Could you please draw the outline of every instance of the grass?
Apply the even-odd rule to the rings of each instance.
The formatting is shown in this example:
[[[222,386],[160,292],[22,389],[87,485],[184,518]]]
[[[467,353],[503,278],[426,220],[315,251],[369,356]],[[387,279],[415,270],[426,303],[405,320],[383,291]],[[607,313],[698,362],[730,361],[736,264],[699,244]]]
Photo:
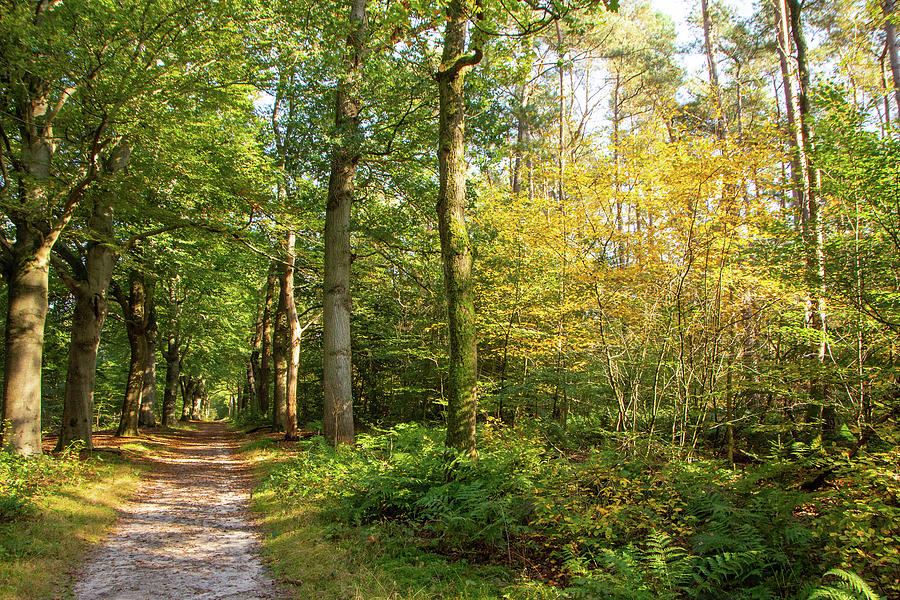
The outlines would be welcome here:
[[[449,599],[472,600],[548,600],[563,597],[556,588],[524,579],[504,566],[477,564],[464,559],[436,554],[421,546],[412,534],[406,535],[401,531],[386,532],[385,528],[345,525],[328,521],[313,498],[285,497],[268,490],[256,490],[251,504],[263,534],[263,550],[266,563],[290,597],[307,599],[376,600],[426,600]],[[257,473],[263,477],[288,456],[284,444],[262,437],[245,444],[242,449],[242,456],[257,463]]]
[[[22,517],[0,523],[0,598],[7,600],[35,600],[70,597],[72,578],[90,546],[98,541],[117,518],[115,508],[124,502],[133,492],[138,484],[141,468],[116,455],[100,452],[83,464],[77,476],[59,484],[48,483],[48,489],[39,491],[33,498],[34,508]]]

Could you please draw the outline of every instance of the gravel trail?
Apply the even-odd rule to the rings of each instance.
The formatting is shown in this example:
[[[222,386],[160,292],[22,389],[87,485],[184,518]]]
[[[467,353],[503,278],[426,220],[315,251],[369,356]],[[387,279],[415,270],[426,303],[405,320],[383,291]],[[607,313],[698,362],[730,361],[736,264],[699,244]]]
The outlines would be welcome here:
[[[171,441],[147,475],[135,500],[121,508],[119,521],[108,537],[91,555],[84,570],[78,575],[73,591],[77,600],[213,600],[247,600],[280,598],[276,585],[266,572],[259,555],[259,535],[247,518],[251,476],[249,466],[234,457],[240,439],[219,423],[198,423],[198,431],[178,431],[166,437]]]

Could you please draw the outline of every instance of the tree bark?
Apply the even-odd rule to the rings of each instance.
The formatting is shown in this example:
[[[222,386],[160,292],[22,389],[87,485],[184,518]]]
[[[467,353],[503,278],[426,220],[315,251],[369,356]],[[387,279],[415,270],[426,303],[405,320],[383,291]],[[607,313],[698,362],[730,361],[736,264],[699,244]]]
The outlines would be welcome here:
[[[3,447],[17,454],[27,456],[41,454],[41,368],[44,327],[47,309],[49,262],[49,252],[36,256],[28,256],[18,259],[12,269],[7,271],[8,291],[8,306],[5,341],[6,348],[3,419],[9,423],[9,429],[4,432]],[[19,236],[18,243],[26,236]]]
[[[98,241],[92,240],[88,243],[83,273],[75,273],[78,280],[67,281],[67,286],[74,295],[75,307],[73,312],[62,422],[56,448],[58,452],[77,440],[82,440],[85,450],[92,451],[93,402],[97,355],[103,326],[108,310],[108,290],[116,258],[115,253],[109,245],[113,232],[113,215],[108,196],[101,192],[96,199],[89,224],[89,229]],[[82,265],[77,263],[77,272]],[[59,273],[65,282],[66,277]]]
[[[113,290],[117,300],[122,307],[131,353],[128,377],[122,407],[122,413],[116,435],[119,437],[134,436],[138,434],[141,400],[144,387],[144,376],[149,353],[146,334],[150,324],[148,289],[144,274],[132,268],[129,274],[129,293],[127,298],[117,284],[113,283]]]
[[[439,195],[436,207],[438,217],[442,260],[448,307],[450,354],[447,401],[447,429],[446,446],[474,457],[475,443],[477,348],[471,275],[472,261],[471,247],[465,220],[467,166],[465,158],[465,124],[463,84],[466,72],[482,59],[482,51],[477,45],[471,55],[466,55],[466,12],[461,0],[452,0],[448,6],[441,69],[435,76],[439,90]]]
[[[199,378],[199,382],[197,388],[197,396],[195,402],[197,416],[197,420],[208,420],[210,410],[209,393],[206,384],[206,378]]]
[[[267,277],[265,302],[263,312],[260,369],[259,380],[259,398],[258,396],[260,415],[266,415],[269,409],[271,376],[272,312],[274,301],[274,291],[276,278],[274,273],[271,269]]]
[[[283,272],[281,293],[285,300],[285,316],[287,327],[285,332],[286,356],[284,428],[285,432],[285,440],[292,441],[299,439],[297,428],[297,383],[299,367],[300,345],[300,329],[294,296],[294,271],[296,235],[290,231],[285,238],[285,251],[286,259]]]
[[[194,380],[191,376],[180,375],[180,384],[182,395],[183,404],[182,409],[182,414],[179,421],[185,422],[190,420],[193,402],[193,390]]]
[[[166,362],[166,380],[163,401],[161,423],[163,427],[170,427],[174,425],[181,366],[180,361],[180,340],[178,335],[173,332],[169,337],[167,344],[167,349],[165,354]]]
[[[707,0],[701,0],[701,8],[704,37],[704,47],[707,60],[710,84],[716,100],[717,118],[717,128],[716,132],[717,136],[720,140],[724,140],[728,136],[727,123],[721,89],[719,82],[718,73],[714,50],[712,43],[712,25]]]
[[[283,273],[279,277],[279,297],[275,315],[273,338],[274,395],[273,402],[273,431],[280,432],[284,431],[287,399],[287,390],[288,350],[287,346],[288,326],[286,300],[284,292]]]
[[[352,308],[350,289],[350,271],[351,261],[350,228],[351,207],[355,190],[355,173],[361,150],[361,135],[359,123],[361,65],[367,33],[366,0],[351,0],[350,26],[344,63],[344,72],[337,89],[335,112],[335,127],[338,139],[332,150],[325,230],[325,257],[323,331],[323,376],[324,398],[323,428],[326,440],[333,445],[352,444],[355,438],[353,414],[350,316]]]
[[[139,427],[155,427],[157,423],[155,413],[156,391],[156,365],[157,351],[156,347],[157,329],[155,314],[152,299],[152,294],[148,294],[148,310],[149,314],[148,325],[144,333],[147,349],[145,361],[139,420]]]
[[[73,313],[62,421],[55,451],[60,451],[76,440],[80,440],[88,451],[92,451],[92,433],[95,379],[97,355],[103,327],[108,310],[108,291],[117,256],[112,246],[114,242],[114,224],[111,190],[101,189],[94,194],[88,226],[89,237],[84,258],[70,251],[61,252],[63,258],[56,262],[58,274],[75,299],[75,307]],[[125,169],[130,159],[131,145],[127,138],[122,137],[103,162],[103,175],[108,178]],[[71,276],[66,268],[71,268]]]
[[[898,119],[900,119],[900,52],[898,52],[898,44],[896,34],[896,27],[892,20],[895,8],[894,0],[883,0],[883,11],[885,19],[886,46],[888,51],[889,59],[893,82],[894,96],[898,111]]]
[[[823,419],[823,432],[828,433],[833,429],[834,424],[825,405],[825,386],[821,370],[824,365],[826,352],[825,282],[824,235],[819,212],[819,191],[817,171],[809,159],[809,147],[811,143],[810,121],[811,117],[809,96],[810,92],[810,77],[807,55],[807,44],[802,28],[800,0],[787,0],[791,16],[791,29],[797,56],[799,87],[798,101],[799,133],[799,148],[806,163],[803,170],[806,205],[806,218],[801,221],[805,252],[806,326],[817,333],[810,342],[809,356],[814,362],[813,368],[816,372],[811,376],[809,384],[810,417]]]
[[[205,383],[205,379],[194,375],[193,379],[191,403],[191,419],[198,421],[203,419],[203,402],[206,395]]]
[[[791,167],[792,191],[795,214],[806,213],[804,177],[806,159],[805,148],[801,148],[800,137],[800,132],[796,116],[799,111],[796,94],[794,92],[794,78],[790,68],[788,58],[791,54],[790,11],[785,0],[775,0],[776,18],[776,34],[780,68],[785,99]]]

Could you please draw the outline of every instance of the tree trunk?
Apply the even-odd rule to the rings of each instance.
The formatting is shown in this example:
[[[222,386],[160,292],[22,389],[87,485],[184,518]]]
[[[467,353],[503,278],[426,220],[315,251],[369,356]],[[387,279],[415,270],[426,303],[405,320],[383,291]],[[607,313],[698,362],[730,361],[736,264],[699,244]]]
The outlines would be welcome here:
[[[180,377],[180,383],[183,403],[180,421],[185,422],[190,420],[191,416],[191,411],[193,399],[193,392],[192,387],[193,383],[193,379],[182,374]]]
[[[287,382],[288,358],[287,337],[289,333],[286,302],[284,291],[283,272],[279,278],[279,297],[275,317],[273,337],[274,394],[273,403],[273,431],[279,432],[284,431],[287,396]]]
[[[511,190],[513,194],[519,194],[521,191],[522,167],[522,159],[526,150],[526,146],[530,137],[529,128],[528,107],[530,100],[530,89],[527,84],[523,83],[520,89],[520,104],[516,116],[516,124],[517,136],[514,151],[514,163],[511,175]]]
[[[101,189],[95,195],[88,224],[89,238],[84,259],[72,252],[62,252],[67,259],[54,263],[63,267],[57,272],[75,299],[72,322],[62,420],[56,450],[60,451],[76,440],[81,440],[86,450],[92,450],[92,433],[95,379],[97,355],[104,322],[107,315],[109,286],[117,257],[111,245],[114,241],[114,223],[111,190]],[[121,138],[103,161],[103,175],[108,178],[125,169],[130,161],[131,143],[127,138]],[[71,277],[66,271],[67,266],[71,268]]]
[[[123,291],[114,284],[114,293],[122,308],[131,352],[129,370],[123,402],[120,422],[116,435],[120,437],[138,435],[138,430],[142,395],[144,387],[144,375],[149,354],[146,335],[150,322],[148,306],[148,291],[144,275],[133,268],[129,274],[129,296],[125,297]]]
[[[810,342],[810,358],[814,360],[816,373],[810,378],[809,388],[810,406],[809,417],[823,419],[823,431],[829,434],[835,425],[825,404],[825,386],[821,370],[824,365],[826,352],[825,286],[824,235],[819,212],[818,175],[809,158],[809,147],[811,143],[810,121],[811,117],[809,96],[810,92],[810,76],[808,64],[806,40],[802,30],[801,10],[799,0],[788,0],[791,16],[791,28],[797,55],[798,72],[800,85],[798,99],[800,130],[799,145],[806,162],[804,172],[804,182],[807,210],[807,218],[802,222],[805,253],[805,280],[807,295],[806,326],[817,333]]]
[[[717,136],[720,140],[724,140],[727,136],[727,123],[721,89],[719,83],[717,67],[714,50],[712,43],[712,25],[707,0],[701,0],[701,8],[704,37],[704,47],[708,65],[710,85],[715,97],[717,113]]]
[[[894,95],[898,110],[898,119],[900,119],[900,52],[898,52],[898,46],[896,34],[896,27],[892,21],[892,17],[895,9],[894,0],[883,0],[883,11],[885,18],[886,45],[888,52],[893,82]]]
[[[472,253],[465,220],[467,165],[465,159],[465,126],[463,85],[466,72],[481,60],[482,50],[477,46],[472,55],[465,56],[467,22],[464,8],[460,0],[452,0],[448,6],[441,69],[436,75],[439,91],[439,195],[436,208],[438,216],[444,277],[447,296],[450,354],[447,401],[447,446],[471,456],[475,454],[477,351],[474,306],[471,281]]]
[[[323,375],[324,397],[323,430],[326,440],[333,445],[354,443],[350,317],[352,305],[350,290],[350,267],[351,263],[350,226],[351,207],[354,195],[356,165],[360,157],[361,145],[359,121],[360,99],[360,69],[367,32],[366,0],[352,0],[350,14],[350,27],[344,64],[344,73],[337,90],[335,113],[335,123],[338,139],[333,148],[326,215],[323,333]]]
[[[793,184],[792,189],[795,211],[806,214],[804,175],[806,159],[805,148],[801,148],[800,136],[801,135],[796,116],[799,111],[793,83],[794,79],[789,66],[788,58],[791,54],[790,13],[785,0],[775,0],[777,25],[776,29],[779,60],[785,99],[787,124],[789,134],[788,138],[791,160],[791,176]]]
[[[254,379],[252,362],[248,361],[246,371],[242,394],[241,393],[240,411],[244,412],[251,408],[254,404],[254,389],[255,383]]]
[[[203,419],[203,401],[206,394],[205,385],[205,379],[200,377],[195,376],[191,378],[194,380],[192,388],[191,407],[191,419],[198,421]]]
[[[138,435],[141,400],[147,356],[147,346],[145,337],[131,330],[128,333],[131,355],[128,375],[122,409],[122,413],[116,435],[118,437],[126,437]]]
[[[197,398],[195,405],[197,408],[197,420],[208,420],[210,410],[209,393],[206,384],[206,378],[200,378],[197,388]]]
[[[113,235],[113,214],[108,193],[104,191],[97,195],[88,227],[95,239],[88,242],[83,272],[75,274],[78,281],[60,275],[75,298],[73,315],[62,421],[56,449],[60,451],[76,440],[81,440],[86,450],[92,450],[93,402],[97,355],[103,327],[108,310],[108,291],[116,258],[115,253],[109,244]],[[72,268],[79,272],[81,265],[76,263]]]
[[[163,400],[162,413],[162,427],[170,427],[174,425],[178,390],[180,377],[180,341],[178,335],[173,333],[168,339],[167,348],[165,355],[167,367],[166,368],[166,381]]]
[[[274,302],[275,274],[271,269],[267,277],[265,303],[263,312],[260,369],[258,386],[259,390],[258,398],[260,414],[265,415],[269,409],[271,375],[272,311]]]
[[[285,317],[287,322],[286,339],[286,363],[287,370],[285,376],[285,408],[284,417],[285,440],[292,441],[299,439],[297,428],[297,382],[299,366],[300,346],[300,329],[294,296],[294,279],[295,245],[296,241],[294,232],[289,232],[286,238],[285,249],[286,260],[284,266],[281,294],[285,299]]]
[[[147,328],[144,333],[147,349],[146,361],[144,367],[143,385],[142,389],[139,422],[139,427],[155,427],[157,423],[155,413],[156,389],[156,365],[157,351],[156,346],[157,330],[155,314],[152,304],[152,295],[148,299],[149,311],[150,316]]]
[[[17,454],[27,456],[41,454],[41,368],[44,327],[47,310],[49,262],[49,253],[42,253],[37,256],[26,254],[24,259],[17,256],[16,264],[7,272],[8,290],[8,306],[5,341],[6,349],[4,392],[3,420],[9,422],[9,428],[4,432],[3,447]]]

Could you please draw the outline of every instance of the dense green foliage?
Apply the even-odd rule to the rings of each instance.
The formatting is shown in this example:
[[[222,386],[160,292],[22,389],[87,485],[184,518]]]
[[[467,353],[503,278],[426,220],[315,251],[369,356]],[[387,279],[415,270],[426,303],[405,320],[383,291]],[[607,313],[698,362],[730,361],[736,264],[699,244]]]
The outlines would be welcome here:
[[[766,464],[734,471],[720,461],[673,462],[663,446],[636,455],[620,451],[622,438],[609,431],[605,442],[582,448],[559,446],[573,438],[553,439],[535,429],[509,430],[493,422],[479,428],[479,459],[458,457],[448,463],[439,430],[409,425],[361,436],[356,452],[336,451],[315,437],[299,453],[276,466],[261,485],[284,497],[311,500],[321,508],[320,520],[364,527],[374,535],[407,540],[424,550],[476,562],[499,562],[562,589],[565,598],[799,598],[809,594],[825,571],[836,566],[880,583],[886,592],[899,589],[892,582],[900,562],[896,544],[883,542],[900,535],[892,504],[897,492],[896,480],[882,470],[898,458],[893,450],[864,471],[838,464],[835,488],[810,492],[800,487],[826,459],[820,450],[786,449],[767,458]],[[863,498],[858,490],[880,490]]]

